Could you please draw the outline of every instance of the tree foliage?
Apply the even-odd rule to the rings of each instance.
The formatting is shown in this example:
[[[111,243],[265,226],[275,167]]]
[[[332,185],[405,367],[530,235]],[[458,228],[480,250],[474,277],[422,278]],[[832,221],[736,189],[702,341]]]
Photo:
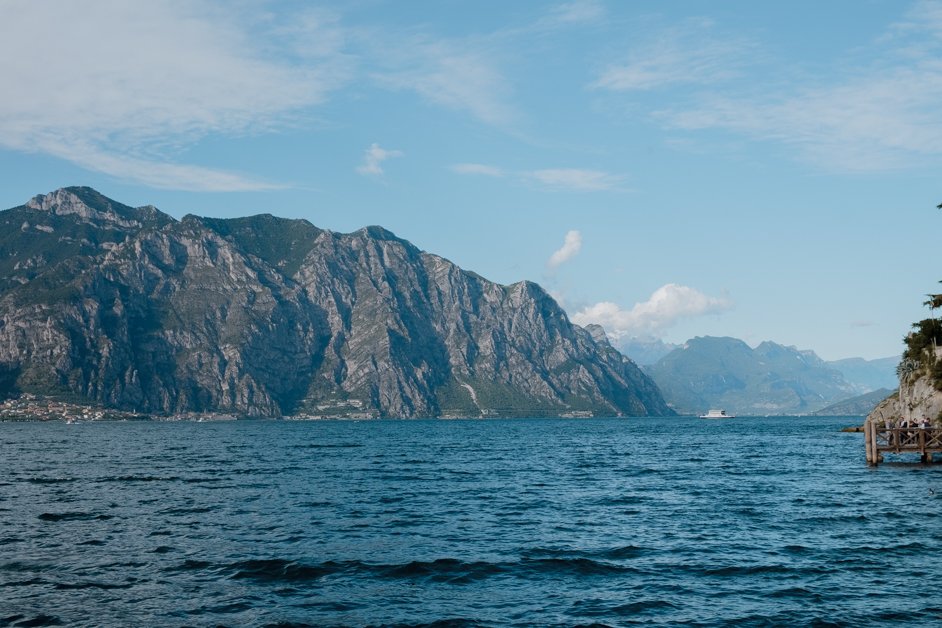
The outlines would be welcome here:
[[[904,338],[906,348],[903,355],[903,361],[909,359],[921,364],[925,363],[926,353],[942,343],[942,321],[934,318],[930,318],[921,321],[913,325],[913,331]]]

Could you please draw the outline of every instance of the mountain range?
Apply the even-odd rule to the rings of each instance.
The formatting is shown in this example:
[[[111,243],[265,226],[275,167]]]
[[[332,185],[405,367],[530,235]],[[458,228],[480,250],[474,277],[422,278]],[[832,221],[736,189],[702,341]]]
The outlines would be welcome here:
[[[227,220],[189,215],[177,220],[151,206],[131,208],[88,188],[73,187],[34,197],[24,205],[0,212],[0,398],[26,392],[150,413],[216,412],[244,416],[362,416],[366,417],[672,415],[654,382],[603,338],[571,323],[556,302],[535,283],[495,284],[374,225],[346,235],[320,229],[306,221],[262,215]]]
[[[655,363],[644,367],[658,385],[672,408],[683,414],[698,414],[709,408],[723,408],[735,413],[752,415],[812,413],[830,405],[882,387],[895,388],[895,358],[868,362],[858,359],[827,363],[814,353],[766,341],[753,348],[741,340],[727,337],[698,337],[669,352]],[[856,381],[850,381],[840,369],[846,369]]]

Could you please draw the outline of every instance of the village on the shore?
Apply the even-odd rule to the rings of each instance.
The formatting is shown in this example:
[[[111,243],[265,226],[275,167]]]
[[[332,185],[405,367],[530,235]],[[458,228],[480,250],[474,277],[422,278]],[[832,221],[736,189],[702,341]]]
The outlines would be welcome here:
[[[17,397],[0,401],[0,422],[31,421],[57,421],[69,423],[100,421],[209,421],[234,420],[234,416],[215,413],[184,413],[167,416],[156,416],[144,413],[125,411],[71,402],[24,392]]]

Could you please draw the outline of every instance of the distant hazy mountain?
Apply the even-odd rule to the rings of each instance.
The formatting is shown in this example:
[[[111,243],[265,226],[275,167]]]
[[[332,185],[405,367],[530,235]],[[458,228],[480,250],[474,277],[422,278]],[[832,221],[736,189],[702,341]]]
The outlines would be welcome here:
[[[891,395],[895,391],[884,388],[877,390],[832,404],[813,413],[822,416],[859,416],[863,417],[870,413],[878,404]]]
[[[830,367],[813,352],[800,350],[766,341],[754,349],[736,338],[697,337],[645,369],[660,387],[668,403],[680,413],[699,413],[711,408],[721,408],[740,414],[803,414],[813,412],[833,402],[847,398],[857,393],[856,388],[846,380],[840,372]]]
[[[895,389],[899,383],[896,373],[896,368],[900,361],[900,356],[871,360],[866,360],[862,358],[851,358],[826,362],[828,366],[841,372],[846,380],[852,384],[861,394],[883,388],[890,389]]]
[[[682,345],[667,343],[660,339],[654,338],[649,338],[629,337],[615,342],[615,346],[624,354],[640,365],[650,365],[655,363],[675,349]]]
[[[344,235],[322,230],[305,221],[263,215],[227,220],[187,216],[178,221],[151,207],[131,208],[87,188],[69,188],[38,196],[21,206],[0,213],[0,397],[22,391],[89,401],[113,407],[159,413],[209,411],[258,416],[295,414],[388,416],[651,415],[672,414],[652,381],[607,342],[574,325],[545,290],[528,281],[506,286],[492,283],[375,226]]]

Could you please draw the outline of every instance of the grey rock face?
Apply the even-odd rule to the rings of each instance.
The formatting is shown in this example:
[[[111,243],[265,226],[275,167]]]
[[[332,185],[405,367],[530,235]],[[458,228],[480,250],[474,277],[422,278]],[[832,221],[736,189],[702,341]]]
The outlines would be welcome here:
[[[505,287],[464,271],[442,258],[422,252],[378,226],[343,235],[321,230],[304,221],[280,219],[265,215],[224,221],[188,216],[178,222],[150,207],[132,209],[86,188],[66,188],[0,214],[0,270],[9,271],[0,285],[0,394],[22,391],[84,399],[118,408],[158,413],[211,411],[253,416],[287,415],[424,417],[443,416],[534,416],[563,414],[628,415],[672,414],[652,381],[609,345],[574,324],[540,287],[527,281]]]

